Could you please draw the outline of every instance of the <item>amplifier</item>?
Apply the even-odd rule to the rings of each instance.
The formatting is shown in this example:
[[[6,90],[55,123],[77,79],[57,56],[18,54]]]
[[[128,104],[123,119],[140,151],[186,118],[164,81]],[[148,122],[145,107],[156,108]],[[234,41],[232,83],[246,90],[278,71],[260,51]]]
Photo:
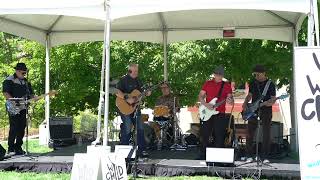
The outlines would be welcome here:
[[[72,139],[74,138],[73,133],[73,121],[72,117],[52,117],[49,119],[50,137],[53,140],[63,140]]]

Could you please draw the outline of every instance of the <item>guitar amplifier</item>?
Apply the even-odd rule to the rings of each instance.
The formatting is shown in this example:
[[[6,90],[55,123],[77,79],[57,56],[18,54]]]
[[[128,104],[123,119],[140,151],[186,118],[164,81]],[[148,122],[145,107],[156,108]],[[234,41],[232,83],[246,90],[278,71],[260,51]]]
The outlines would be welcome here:
[[[51,117],[49,120],[50,135],[50,139],[53,140],[69,140],[74,138],[73,131],[73,121],[72,117]]]

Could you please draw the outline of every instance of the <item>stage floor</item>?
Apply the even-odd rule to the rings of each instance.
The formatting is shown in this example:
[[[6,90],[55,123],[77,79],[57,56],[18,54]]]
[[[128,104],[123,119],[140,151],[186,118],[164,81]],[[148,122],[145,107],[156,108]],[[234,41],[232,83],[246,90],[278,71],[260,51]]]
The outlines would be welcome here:
[[[157,150],[149,151],[149,156],[150,157],[138,160],[138,169],[141,175],[154,176],[182,176],[201,175],[220,176],[229,178],[236,177],[258,177],[259,174],[263,177],[270,179],[271,178],[300,179],[300,171],[298,162],[287,157],[279,157],[269,160],[272,162],[268,165],[262,165],[261,167],[257,167],[257,163],[244,164],[244,162],[238,161],[235,162],[235,167],[227,167],[207,166],[205,160],[196,160],[198,150],[195,146],[186,150],[186,151]],[[76,145],[64,148],[45,154],[32,154],[29,156],[16,156],[6,160],[0,161],[0,170],[11,170],[33,172],[71,172],[73,160],[73,153],[85,153],[87,144],[83,144],[82,146]],[[132,162],[128,165],[130,174]]]

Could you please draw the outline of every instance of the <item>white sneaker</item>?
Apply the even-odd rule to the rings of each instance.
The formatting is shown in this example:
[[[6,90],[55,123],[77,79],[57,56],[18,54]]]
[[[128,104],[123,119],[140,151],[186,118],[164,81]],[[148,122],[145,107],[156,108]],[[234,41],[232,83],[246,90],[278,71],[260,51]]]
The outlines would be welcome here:
[[[246,159],[246,163],[250,163],[253,162],[253,158],[250,157]]]
[[[269,164],[271,162],[267,159],[264,159],[263,162],[265,164]]]
[[[5,156],[7,157],[11,157],[15,155],[17,153],[13,152],[7,152]]]
[[[247,157],[241,157],[240,160],[242,161],[246,161]]]

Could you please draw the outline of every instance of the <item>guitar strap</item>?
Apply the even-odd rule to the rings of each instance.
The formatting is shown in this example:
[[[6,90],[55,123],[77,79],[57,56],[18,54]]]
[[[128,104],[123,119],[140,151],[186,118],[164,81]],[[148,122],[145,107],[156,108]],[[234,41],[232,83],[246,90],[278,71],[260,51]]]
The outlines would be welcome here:
[[[268,90],[271,83],[271,80],[268,80],[261,95],[262,97],[262,98],[266,96]]]
[[[225,82],[223,80],[219,91],[217,97],[218,100],[221,96],[224,85]]]

